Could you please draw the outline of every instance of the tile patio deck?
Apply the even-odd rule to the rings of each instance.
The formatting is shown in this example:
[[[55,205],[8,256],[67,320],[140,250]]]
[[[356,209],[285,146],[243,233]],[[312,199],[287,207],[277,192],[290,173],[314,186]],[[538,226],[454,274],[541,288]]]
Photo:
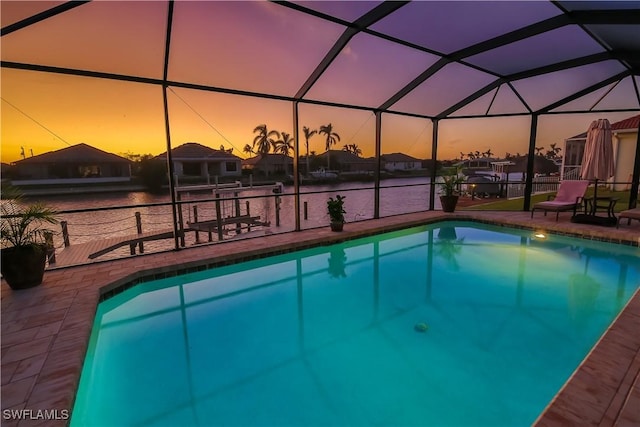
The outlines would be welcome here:
[[[532,220],[527,212],[460,212],[452,215],[439,212],[423,212],[347,224],[343,233],[332,233],[327,228],[272,235],[259,238],[191,248],[175,252],[159,253],[48,271],[42,286],[14,293],[3,281],[1,289],[2,331],[1,336],[2,400],[3,418],[5,409],[58,410],[57,416],[64,418],[63,410],[71,410],[96,309],[101,293],[151,274],[164,274],[205,265],[217,265],[266,255],[424,223],[442,218],[473,219],[602,239],[640,243],[640,223],[625,224],[618,229],[570,223],[562,214],[559,222],[555,222],[555,216],[536,215]],[[576,372],[536,422],[540,426],[592,425],[611,426],[640,426],[640,296],[637,291],[625,308]],[[68,421],[63,419],[52,421],[23,421],[3,419],[3,426],[66,425]]]

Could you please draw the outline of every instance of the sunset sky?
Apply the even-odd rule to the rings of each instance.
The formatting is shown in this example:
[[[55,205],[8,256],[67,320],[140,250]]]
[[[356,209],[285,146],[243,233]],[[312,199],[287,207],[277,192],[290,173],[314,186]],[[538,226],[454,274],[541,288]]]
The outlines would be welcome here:
[[[293,97],[343,32],[345,27],[276,4],[264,2],[177,2],[175,6],[168,76],[169,80],[286,97]],[[157,154],[166,151],[162,86],[3,68],[1,72],[1,162],[19,161],[22,148],[35,155],[83,142],[112,153]],[[1,37],[1,60],[162,79],[167,4],[163,1],[121,2],[95,1]],[[548,2],[452,2],[418,2],[407,5],[372,26],[374,30],[446,53],[560,13]],[[168,93],[172,145],[196,142],[218,149],[222,144],[243,158],[242,148],[256,136],[252,132],[257,125],[266,124],[268,128],[293,134],[293,104],[287,101],[170,87]],[[304,98],[306,99],[376,108],[439,59],[437,55],[406,47],[364,32],[353,37]],[[527,115],[503,118],[441,120],[439,127],[439,159],[450,159],[472,151],[491,151],[498,156],[527,152],[531,119]],[[496,76],[453,62],[391,107],[394,111],[434,115],[494,80]],[[552,56],[574,52],[576,57],[598,52],[599,46],[567,26],[561,36],[566,42],[544,52],[551,42],[541,37],[539,51],[520,42],[469,58],[469,62],[497,72],[518,72],[520,67],[540,66],[558,59]],[[365,156],[374,156],[375,117],[372,111],[315,105],[299,103],[299,125],[314,128],[330,123],[342,139],[335,148],[357,143]],[[615,60],[589,65],[588,81],[579,80],[568,70],[514,82],[514,86],[534,110],[620,71]],[[431,157],[432,121],[393,114],[382,114],[382,153],[403,152],[418,158]],[[592,120],[605,117],[614,122],[632,116],[633,112],[540,117],[536,146],[548,146],[585,131]],[[578,100],[564,109],[588,108],[604,96],[598,107],[638,108],[631,77]],[[464,115],[484,114],[491,104],[492,113],[523,113],[527,109],[506,84],[453,114]],[[299,2],[304,6],[351,21],[375,7],[379,2]],[[63,2],[1,1],[2,28]],[[310,142],[310,150],[321,154],[326,149],[322,135],[315,135]],[[486,12],[486,19],[469,24],[480,11]],[[407,28],[422,16],[418,33]],[[457,31],[454,37],[441,37],[439,31]],[[514,58],[511,63],[499,62],[504,57]]]

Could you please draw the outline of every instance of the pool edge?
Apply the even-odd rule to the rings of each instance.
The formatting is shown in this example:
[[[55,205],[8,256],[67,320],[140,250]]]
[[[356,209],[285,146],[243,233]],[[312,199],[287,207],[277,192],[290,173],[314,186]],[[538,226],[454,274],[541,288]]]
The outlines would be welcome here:
[[[636,333],[640,330],[640,288],[638,288],[614,320],[547,406],[532,425],[537,426],[561,426],[582,424],[601,425],[615,425],[627,402],[628,397],[639,384],[634,382],[640,373],[640,334]],[[633,341],[630,342],[625,331],[636,331],[630,335]],[[619,339],[624,335],[624,343]],[[627,357],[619,357],[622,353]]]
[[[152,254],[47,272],[44,285],[23,293],[11,292],[5,284],[2,288],[2,332],[3,336],[2,359],[2,380],[3,409],[71,409],[73,404],[100,294],[151,272],[163,274],[179,267],[203,265],[212,260],[229,263],[247,259],[246,243],[236,241],[218,245],[206,246],[175,252]],[[275,234],[267,238],[251,239],[251,255],[266,256],[313,246],[324,245],[388,231],[393,231],[443,220],[468,220],[535,230],[542,227],[550,232],[584,238],[614,242],[626,241],[637,247],[640,240],[626,239],[622,232],[608,238],[602,230],[580,229],[568,223],[555,223],[545,218],[529,219],[526,212],[512,215],[468,212],[450,215],[439,212],[422,212],[348,224],[344,233],[332,233],[327,229],[315,229],[292,233]],[[636,293],[634,306],[626,307],[621,314],[633,310],[630,317],[640,318],[640,296]],[[540,418],[540,425],[565,425],[551,417]],[[548,412],[552,414],[565,410],[553,403],[541,416]],[[66,425],[67,420],[57,420],[50,425]],[[7,420],[3,425],[19,425]],[[607,414],[606,409],[599,419],[604,419]],[[162,266],[157,268],[148,268],[152,264]],[[19,358],[20,352],[30,356]]]

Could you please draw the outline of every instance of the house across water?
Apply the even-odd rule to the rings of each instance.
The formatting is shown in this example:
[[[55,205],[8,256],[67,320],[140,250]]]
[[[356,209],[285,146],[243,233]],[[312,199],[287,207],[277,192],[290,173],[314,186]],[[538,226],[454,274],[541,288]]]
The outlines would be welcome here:
[[[131,182],[131,161],[123,157],[103,151],[84,143],[80,143],[66,148],[26,158],[15,162],[12,173],[13,177],[12,184],[16,186],[26,187],[31,186],[69,186],[105,184],[125,184]]]
[[[173,164],[173,172],[181,182],[189,182],[193,180],[199,182],[210,177],[241,177],[241,159],[227,151],[213,149],[209,147],[193,142],[189,142],[176,147],[171,150],[171,156]],[[167,152],[157,155],[155,159],[166,162]]]

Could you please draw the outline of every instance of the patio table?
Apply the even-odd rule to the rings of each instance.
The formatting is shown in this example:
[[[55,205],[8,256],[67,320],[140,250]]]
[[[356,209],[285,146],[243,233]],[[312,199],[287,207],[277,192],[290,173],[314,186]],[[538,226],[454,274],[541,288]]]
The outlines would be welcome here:
[[[608,218],[616,219],[614,212],[615,206],[619,198],[604,196],[599,196],[597,197],[587,197],[583,200],[585,201],[584,208],[584,213],[591,215],[596,215],[598,211],[606,211]]]
[[[614,212],[615,205],[619,199],[614,197],[604,196],[599,196],[595,197],[584,197],[584,213],[575,215],[571,219],[572,222],[579,223],[608,226],[615,226],[617,223],[617,219]],[[602,212],[606,212],[607,216],[597,216],[598,211]]]

